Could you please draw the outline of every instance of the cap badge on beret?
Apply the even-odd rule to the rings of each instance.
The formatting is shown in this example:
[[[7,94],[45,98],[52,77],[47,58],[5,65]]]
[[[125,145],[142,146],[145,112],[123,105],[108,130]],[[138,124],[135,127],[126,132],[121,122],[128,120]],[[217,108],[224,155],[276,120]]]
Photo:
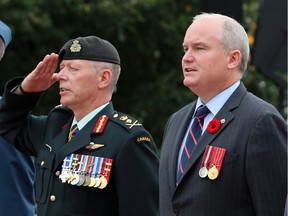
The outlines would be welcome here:
[[[81,48],[81,45],[80,45],[78,40],[74,40],[72,43],[72,45],[70,47],[70,51],[73,52],[80,52]]]

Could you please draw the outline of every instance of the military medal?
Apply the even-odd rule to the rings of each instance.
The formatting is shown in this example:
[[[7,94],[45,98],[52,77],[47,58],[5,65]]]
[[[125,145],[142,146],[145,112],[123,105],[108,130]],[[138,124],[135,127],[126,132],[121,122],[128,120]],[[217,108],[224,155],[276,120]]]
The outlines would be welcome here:
[[[68,181],[69,184],[76,185],[79,181],[79,176],[76,170],[77,165],[78,167],[79,161],[79,157],[81,157],[77,154],[76,153],[75,157],[74,157],[71,159],[75,161],[72,164],[72,170],[70,172],[70,177]]]
[[[91,170],[93,166],[94,157],[93,156],[89,156],[88,166],[87,171],[85,175],[85,181],[83,185],[83,186],[87,186],[89,185],[91,181],[90,178]]]
[[[96,183],[96,178],[95,180],[97,169],[97,167],[99,163],[99,159],[101,158],[98,157],[96,157],[94,158],[95,162],[93,166],[90,180],[90,185],[89,183],[88,187],[93,187]]]
[[[99,176],[98,175],[95,179],[95,183],[94,187],[97,188],[100,186],[101,182],[101,180]]]
[[[109,181],[112,165],[113,159],[86,155],[74,154],[69,154],[63,161],[62,169],[59,177],[63,183],[67,183],[72,185],[92,187],[102,189],[106,187]]]
[[[217,178],[219,174],[218,170],[214,164],[209,170],[208,173],[208,178],[212,180],[216,179]]]
[[[98,187],[100,189],[102,189],[106,187],[107,185],[107,179],[103,176],[100,177],[101,183]]]
[[[80,186],[84,184],[85,180],[84,174],[86,173],[83,173],[87,171],[84,171],[86,166],[85,166],[86,164],[84,163],[87,163],[87,158],[85,162],[85,155],[81,155],[80,163],[79,166],[78,170],[79,174],[78,173],[79,177],[79,180],[77,184],[77,186]]]
[[[211,180],[215,180],[219,176],[222,166],[226,151],[226,149],[218,147],[212,147],[212,154],[210,158],[210,162],[208,172],[208,178]]]
[[[199,171],[199,175],[202,179],[203,178],[207,177],[208,173],[207,164],[210,157],[211,152],[212,148],[213,147],[208,145],[205,150],[205,151],[202,161],[201,167]]]
[[[80,179],[79,174],[75,172],[73,174],[73,178],[71,182],[69,183],[72,185],[77,185]]]
[[[74,154],[71,154],[67,156],[64,160],[62,166],[61,174],[59,176],[60,180],[61,178],[62,183],[66,183],[66,182],[70,177],[69,173],[70,173],[71,166],[73,155]]]
[[[101,183],[99,187],[97,188],[101,189],[105,188],[107,185],[109,181],[112,165],[113,160],[109,158],[104,158],[103,164],[101,170],[101,178],[100,176]]]
[[[199,172],[199,176],[202,178],[204,178],[208,175],[208,171],[205,165],[204,167],[200,168]]]
[[[97,163],[97,168],[95,173],[96,173],[95,179],[96,181],[94,187],[97,188],[101,185],[101,181],[100,177],[102,176],[100,174],[101,170],[100,172],[103,162],[104,158],[101,158],[99,161],[98,165]]]

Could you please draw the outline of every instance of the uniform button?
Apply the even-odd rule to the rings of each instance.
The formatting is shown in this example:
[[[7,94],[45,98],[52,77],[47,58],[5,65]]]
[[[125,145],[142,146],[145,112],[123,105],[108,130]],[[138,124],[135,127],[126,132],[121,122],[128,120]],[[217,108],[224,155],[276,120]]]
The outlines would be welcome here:
[[[43,160],[41,163],[41,166],[43,166],[45,162]]]
[[[52,195],[51,194],[50,199],[53,203],[56,199],[56,196]]]
[[[60,175],[60,171],[56,171],[55,174],[57,176],[59,176]]]

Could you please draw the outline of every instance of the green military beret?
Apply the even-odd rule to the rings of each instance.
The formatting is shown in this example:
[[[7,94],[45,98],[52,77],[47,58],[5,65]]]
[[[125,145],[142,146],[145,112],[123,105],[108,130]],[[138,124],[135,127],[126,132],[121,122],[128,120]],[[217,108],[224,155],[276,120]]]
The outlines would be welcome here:
[[[115,47],[109,42],[96,36],[88,36],[84,37],[80,37],[73,39],[70,40],[64,44],[59,53],[59,57],[60,63],[62,60],[66,60],[81,59],[94,61],[107,62],[112,63],[120,65],[120,58],[118,53]]]

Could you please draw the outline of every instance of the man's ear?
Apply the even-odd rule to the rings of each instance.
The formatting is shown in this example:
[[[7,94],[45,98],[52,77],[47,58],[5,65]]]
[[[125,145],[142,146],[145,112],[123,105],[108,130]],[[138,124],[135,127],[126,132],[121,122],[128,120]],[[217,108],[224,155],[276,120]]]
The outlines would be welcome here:
[[[230,52],[229,56],[230,58],[229,57],[229,62],[227,66],[229,70],[230,69],[233,69],[239,67],[240,63],[241,65],[241,60],[242,56],[240,51],[238,50],[234,50]]]
[[[112,76],[112,72],[108,69],[102,69],[99,73],[99,78],[98,76],[99,80],[98,87],[101,89],[105,88],[110,85],[111,80]]]

